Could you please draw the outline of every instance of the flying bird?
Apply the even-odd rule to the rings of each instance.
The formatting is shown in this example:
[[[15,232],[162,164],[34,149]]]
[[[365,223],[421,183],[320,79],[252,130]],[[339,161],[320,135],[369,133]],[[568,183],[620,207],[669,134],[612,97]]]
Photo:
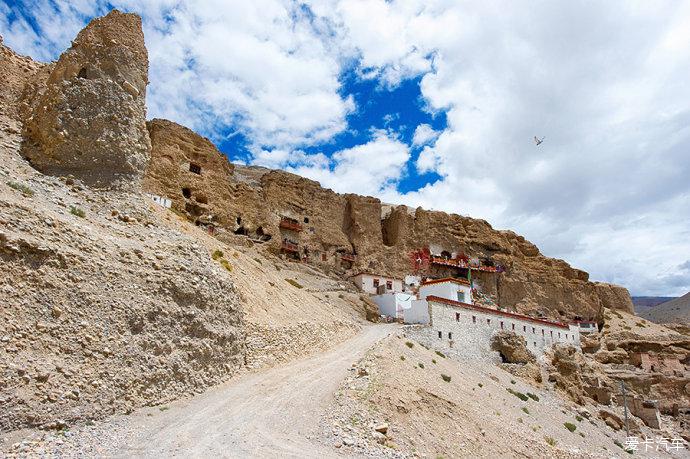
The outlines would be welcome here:
[[[534,136],[534,140],[537,146],[538,146],[544,141],[545,137],[543,137],[540,139],[536,136]]]

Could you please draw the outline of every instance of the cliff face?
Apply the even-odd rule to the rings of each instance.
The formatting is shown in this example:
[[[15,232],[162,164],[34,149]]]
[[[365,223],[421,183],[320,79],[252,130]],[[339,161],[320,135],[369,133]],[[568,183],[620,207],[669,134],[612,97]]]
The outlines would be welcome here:
[[[206,140],[189,130],[172,122],[155,120],[149,124],[153,144],[152,157],[145,179],[145,187],[152,192],[171,199],[175,208],[200,225],[212,225],[218,238],[234,240],[241,236],[264,246],[267,250],[305,261],[327,271],[349,274],[362,270],[400,277],[410,274],[425,275],[458,275],[465,272],[451,267],[415,262],[417,255],[431,249],[431,253],[465,254],[486,264],[505,267],[505,272],[472,271],[475,283],[483,293],[503,307],[525,313],[541,314],[552,318],[571,319],[576,316],[599,319],[603,307],[631,312],[633,308],[628,292],[624,288],[607,284],[590,282],[586,272],[573,268],[563,261],[543,256],[536,246],[513,232],[494,230],[486,221],[440,212],[389,206],[374,198],[351,194],[341,195],[322,187],[316,182],[285,172],[252,167],[233,166]],[[190,169],[192,163],[199,167],[196,171]]]
[[[40,171],[54,175],[72,175],[91,185],[108,186],[121,182],[139,178],[149,158],[150,143],[145,124],[145,95],[147,82],[148,60],[140,19],[137,15],[121,13],[115,10],[104,17],[96,19],[78,34],[71,48],[63,53],[55,64],[48,66],[42,74],[27,86],[22,111],[24,126],[24,138],[23,155]]]

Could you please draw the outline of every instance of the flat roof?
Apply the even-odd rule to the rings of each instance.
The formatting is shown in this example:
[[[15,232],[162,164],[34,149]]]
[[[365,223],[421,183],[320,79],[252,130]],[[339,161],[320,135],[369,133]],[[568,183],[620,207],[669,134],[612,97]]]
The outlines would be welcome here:
[[[450,282],[464,285],[469,286],[471,285],[469,281],[465,280],[466,279],[456,278],[447,277],[445,278],[437,279],[425,281],[426,282],[421,283],[421,286],[429,285],[447,282]]]
[[[389,276],[380,274],[375,274],[370,272],[362,271],[361,271],[346,277],[348,278],[355,277],[361,275],[368,275],[373,276],[390,279],[397,280],[403,280],[393,276]]]
[[[450,305],[478,311],[479,312],[489,313],[494,315],[512,318],[531,322],[539,324],[552,326],[569,330],[569,326],[561,322],[550,321],[531,317],[519,314],[496,310],[475,305],[430,295],[426,299],[429,301],[433,301]]]

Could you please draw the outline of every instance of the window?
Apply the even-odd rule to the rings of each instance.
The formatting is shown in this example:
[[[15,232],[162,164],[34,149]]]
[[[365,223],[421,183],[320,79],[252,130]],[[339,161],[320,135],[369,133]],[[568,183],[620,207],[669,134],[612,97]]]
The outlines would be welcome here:
[[[553,337],[553,331],[550,331],[550,335],[552,339]]]
[[[535,327],[532,327],[532,331],[534,335],[536,332],[536,331]]]
[[[534,347],[538,346],[537,345],[537,343],[535,342],[533,342]]]
[[[512,327],[513,332],[515,329],[515,325],[513,322]]]
[[[321,257],[322,261],[327,261],[327,255],[326,253],[322,253]]]
[[[523,326],[523,332],[526,332],[526,326]]]
[[[472,316],[472,322],[476,324],[476,316]]]
[[[561,334],[559,331],[558,333],[558,337],[560,340],[561,336]]]
[[[491,323],[491,319],[486,319],[486,323],[489,324]]]
[[[500,323],[500,328],[503,329],[504,327],[504,323],[502,320]]]
[[[308,217],[304,217],[303,221],[305,222],[303,223],[309,223],[309,219]]]
[[[373,280],[373,287],[378,288],[380,283],[380,279],[376,279],[378,278],[374,279]]]
[[[465,296],[464,292],[460,291],[458,291],[457,294],[457,301],[461,302],[465,302]]]
[[[452,333],[450,332],[448,332],[448,339],[452,339]]]
[[[458,313],[455,314],[456,322],[459,322],[460,316],[460,314]]]
[[[568,337],[568,334],[565,334],[565,338],[567,341]]]
[[[388,290],[392,290],[393,288],[393,282],[391,281],[386,281],[386,289]]]
[[[542,330],[542,336],[546,335],[545,334],[545,330],[543,328]]]
[[[440,331],[438,331],[438,338],[441,339],[442,337],[442,332]]]
[[[201,168],[199,165],[192,163],[190,163],[189,167],[189,171],[196,174],[201,174]]]
[[[190,188],[182,188],[182,193],[185,198],[191,198],[191,192]]]

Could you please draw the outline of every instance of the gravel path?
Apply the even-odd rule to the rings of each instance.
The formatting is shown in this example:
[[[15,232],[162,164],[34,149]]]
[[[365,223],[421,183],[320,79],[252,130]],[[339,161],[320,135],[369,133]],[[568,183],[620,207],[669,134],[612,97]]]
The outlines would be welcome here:
[[[332,457],[338,455],[335,448],[326,446],[318,440],[319,420],[332,401],[339,384],[345,379],[352,364],[362,357],[368,349],[395,329],[395,325],[377,325],[363,328],[362,332],[332,350],[265,371],[249,374],[214,388],[197,397],[172,404],[164,410],[150,408],[90,427],[75,429],[66,437],[40,441],[28,448],[41,455],[58,456],[144,457],[243,457]]]

